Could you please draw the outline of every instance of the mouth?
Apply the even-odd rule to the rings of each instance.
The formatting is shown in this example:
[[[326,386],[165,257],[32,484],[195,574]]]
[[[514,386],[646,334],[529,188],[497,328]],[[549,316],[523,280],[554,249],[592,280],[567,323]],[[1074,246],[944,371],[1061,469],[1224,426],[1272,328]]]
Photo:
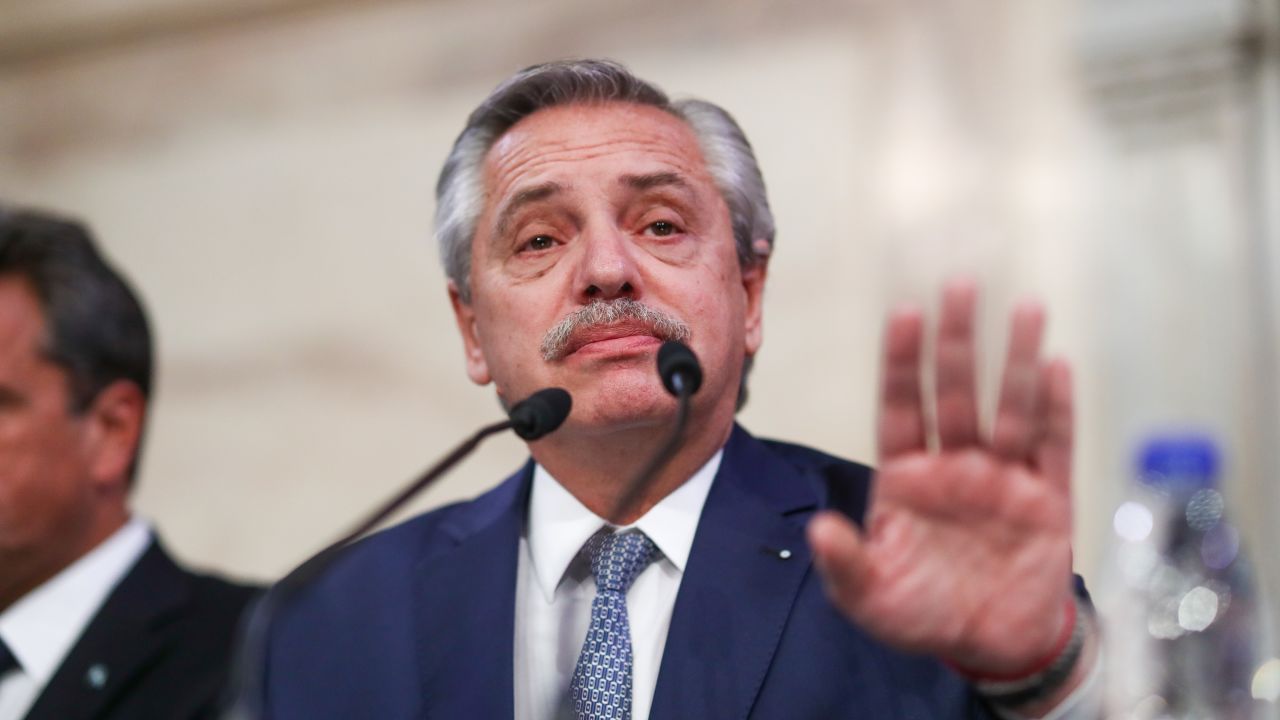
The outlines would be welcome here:
[[[653,328],[644,322],[624,321],[606,326],[592,326],[575,333],[564,348],[563,357],[567,358],[572,355],[592,355],[629,354],[643,351],[657,346],[663,341],[653,333]]]
[[[639,351],[672,339],[687,341],[690,335],[689,327],[677,318],[632,298],[621,298],[607,302],[596,300],[568,314],[546,332],[540,348],[544,361],[553,362],[584,353],[601,354],[618,353],[635,355]]]

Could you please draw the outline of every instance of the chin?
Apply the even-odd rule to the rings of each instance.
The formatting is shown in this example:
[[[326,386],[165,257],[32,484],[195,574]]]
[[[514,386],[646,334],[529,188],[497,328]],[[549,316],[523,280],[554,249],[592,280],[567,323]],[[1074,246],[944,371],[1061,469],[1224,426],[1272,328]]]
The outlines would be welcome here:
[[[644,378],[643,382],[625,383],[614,382],[574,391],[574,407],[570,422],[584,432],[590,434],[594,432],[606,433],[649,426],[670,424],[677,403],[655,378]]]

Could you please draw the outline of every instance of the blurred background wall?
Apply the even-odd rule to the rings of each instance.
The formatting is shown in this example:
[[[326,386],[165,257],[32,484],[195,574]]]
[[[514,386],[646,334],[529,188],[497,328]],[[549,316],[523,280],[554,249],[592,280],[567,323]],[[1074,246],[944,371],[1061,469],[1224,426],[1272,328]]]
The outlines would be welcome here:
[[[1278,398],[1280,243],[1280,77],[1272,0],[816,0],[804,3],[757,0],[508,3],[495,0],[0,0],[0,198],[82,216],[146,298],[158,332],[161,376],[136,504],[180,555],[196,563],[259,578],[278,577],[497,411],[492,392],[467,382],[432,239],[434,175],[467,113],[499,80],[529,63],[570,56],[612,56],[677,96],[704,96],[733,111],[758,149],[780,228],[766,304],[766,338],[742,420],[751,430],[870,461],[880,319],[892,302],[934,302],[942,278],[962,271],[983,281],[987,387],[999,369],[1007,309],[1019,296],[1038,294],[1051,308],[1049,349],[1074,361],[1080,402],[1076,525],[1079,566],[1093,572],[1138,439],[1154,428],[1203,425],[1229,439],[1228,490],[1270,578],[1280,578]],[[518,466],[525,454],[516,439],[495,440],[416,505],[418,510],[479,493]]]

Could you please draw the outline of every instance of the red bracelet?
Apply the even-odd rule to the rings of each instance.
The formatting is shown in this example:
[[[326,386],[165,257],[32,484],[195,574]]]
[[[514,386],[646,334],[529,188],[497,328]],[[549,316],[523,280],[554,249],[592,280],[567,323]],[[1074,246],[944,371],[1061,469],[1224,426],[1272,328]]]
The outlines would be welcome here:
[[[1077,621],[1077,604],[1074,598],[1068,598],[1063,611],[1064,621],[1062,630],[1051,651],[1044,656],[1038,659],[1024,670],[1011,673],[995,673],[968,668],[953,662],[943,660],[950,668],[972,682],[1010,682],[1030,678],[1047,670],[1063,653],[1072,639]]]

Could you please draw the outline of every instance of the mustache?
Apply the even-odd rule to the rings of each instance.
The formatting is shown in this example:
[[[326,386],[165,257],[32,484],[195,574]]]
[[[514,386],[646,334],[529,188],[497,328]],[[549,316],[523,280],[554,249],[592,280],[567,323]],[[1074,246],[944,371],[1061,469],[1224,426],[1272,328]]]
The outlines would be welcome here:
[[[575,338],[585,330],[608,327],[621,324],[638,325],[659,339],[687,342],[691,335],[689,327],[679,319],[631,298],[621,298],[611,301],[595,300],[566,316],[547,332],[540,348],[543,359],[550,362],[561,359],[576,349]]]

